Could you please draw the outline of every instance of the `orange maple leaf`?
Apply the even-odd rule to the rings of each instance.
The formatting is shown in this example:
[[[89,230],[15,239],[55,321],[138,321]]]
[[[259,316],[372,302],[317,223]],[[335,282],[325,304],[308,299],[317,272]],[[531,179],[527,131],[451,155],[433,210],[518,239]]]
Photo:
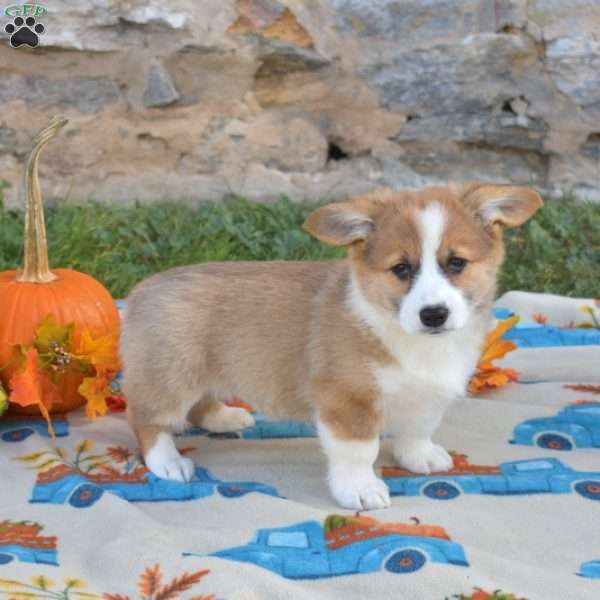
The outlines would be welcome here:
[[[518,381],[518,372],[512,369],[496,367],[492,367],[481,370],[472,378],[469,388],[470,392],[476,392],[485,387],[501,387],[507,384],[511,381]]]
[[[39,371],[38,364],[38,350],[33,347],[26,350],[20,349],[22,366],[12,377],[9,382],[10,393],[9,401],[24,407],[34,405],[38,405],[41,412],[48,425],[49,432],[53,438],[55,436],[50,417],[49,412],[53,402],[58,396],[58,391],[47,374]]]
[[[513,342],[500,339],[504,334],[518,323],[520,318],[516,315],[498,323],[494,330],[487,333],[484,343],[482,354],[480,358],[479,364],[489,364],[492,360],[503,357],[509,352],[513,350],[517,347]]]
[[[506,340],[500,338],[519,321],[519,316],[514,316],[498,323],[494,330],[487,334],[485,340],[481,356],[478,364],[477,371],[471,380],[469,387],[470,392],[475,393],[480,390],[487,387],[500,387],[518,379],[518,372],[512,369],[497,367],[492,364],[493,360],[504,357],[507,353],[516,349],[518,347],[513,342]]]
[[[93,366],[109,371],[118,371],[120,366],[117,351],[117,343],[116,336],[112,335],[103,336],[93,339],[88,329],[84,329],[82,333],[78,346],[75,348],[74,353],[78,359],[90,362]]]
[[[86,409],[86,415],[92,420],[96,419],[97,414],[104,416],[108,411],[108,406],[105,399],[111,394],[110,389],[108,386],[108,379],[105,372],[101,371],[96,377],[88,377],[84,378],[78,389],[79,393],[87,400]]]

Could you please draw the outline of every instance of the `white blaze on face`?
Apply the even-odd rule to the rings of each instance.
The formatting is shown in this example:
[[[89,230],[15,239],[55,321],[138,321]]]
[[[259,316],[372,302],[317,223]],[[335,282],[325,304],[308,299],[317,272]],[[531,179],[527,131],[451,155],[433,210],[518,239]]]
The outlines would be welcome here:
[[[442,239],[447,220],[445,210],[439,203],[432,203],[418,213],[416,220],[421,239],[421,255],[419,268],[410,290],[401,304],[398,316],[402,328],[409,333],[420,333],[427,330],[420,320],[420,313],[423,308],[439,305],[444,305],[449,311],[448,319],[442,328],[447,330],[462,328],[466,323],[469,316],[469,308],[462,291],[451,283],[439,266],[437,255]]]

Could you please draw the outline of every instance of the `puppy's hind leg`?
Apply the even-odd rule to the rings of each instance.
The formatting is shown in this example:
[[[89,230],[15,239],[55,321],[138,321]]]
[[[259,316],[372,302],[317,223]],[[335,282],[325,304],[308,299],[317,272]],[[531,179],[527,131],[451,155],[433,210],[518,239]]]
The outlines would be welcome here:
[[[234,432],[247,427],[254,425],[255,421],[251,414],[245,409],[238,407],[229,406],[217,400],[210,399],[200,402],[193,407],[188,416],[188,420],[193,424],[201,427],[211,432],[220,433]]]
[[[126,371],[123,388],[128,400],[128,416],[130,425],[137,438],[140,451],[149,470],[158,477],[178,481],[188,481],[193,478],[195,472],[193,460],[181,456],[175,445],[173,433],[184,429],[186,414],[199,396],[185,390],[162,386],[156,381],[150,381],[150,385],[142,384],[138,381],[134,383]],[[166,403],[165,398],[169,398],[170,402]]]

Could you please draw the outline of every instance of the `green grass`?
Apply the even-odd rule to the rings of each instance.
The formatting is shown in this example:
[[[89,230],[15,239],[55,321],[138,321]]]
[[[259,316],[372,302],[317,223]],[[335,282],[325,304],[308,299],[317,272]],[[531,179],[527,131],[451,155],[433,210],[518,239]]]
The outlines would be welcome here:
[[[270,206],[258,205],[240,199],[205,205],[199,208],[176,204],[123,208],[98,205],[68,206],[46,210],[51,267],[70,267],[89,273],[104,283],[115,297],[123,297],[135,283],[150,274],[175,266],[206,261],[288,259],[327,259],[344,254],[314,240],[299,228],[312,207],[292,203],[284,199]],[[514,289],[549,292],[574,296],[600,297],[600,205],[582,204],[566,198],[548,203],[524,228],[507,231],[507,258],[501,279],[501,290]],[[0,271],[21,266],[23,221],[22,214],[0,210]]]

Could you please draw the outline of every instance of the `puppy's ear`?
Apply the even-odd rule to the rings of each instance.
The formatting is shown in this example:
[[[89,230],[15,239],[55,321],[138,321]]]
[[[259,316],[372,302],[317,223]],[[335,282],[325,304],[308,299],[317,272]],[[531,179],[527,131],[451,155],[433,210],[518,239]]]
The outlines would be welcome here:
[[[515,227],[523,224],[544,204],[538,192],[530,188],[518,186],[504,185],[475,185],[464,197],[465,204],[473,209],[481,220],[487,224],[499,224],[509,227]]]
[[[317,209],[309,215],[303,225],[304,229],[316,238],[332,246],[346,246],[366,239],[374,229],[374,221],[356,203],[348,202],[343,203],[333,203]]]

